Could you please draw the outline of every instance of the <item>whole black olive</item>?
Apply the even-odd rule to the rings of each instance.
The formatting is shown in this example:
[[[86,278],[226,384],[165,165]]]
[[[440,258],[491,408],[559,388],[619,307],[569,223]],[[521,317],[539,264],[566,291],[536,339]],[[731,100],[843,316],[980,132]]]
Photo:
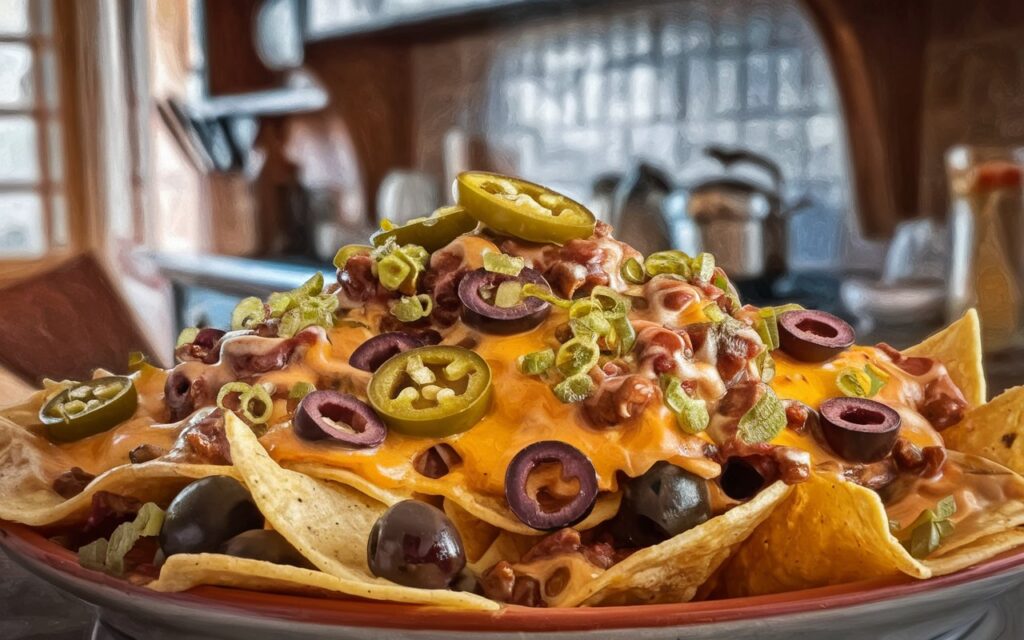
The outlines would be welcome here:
[[[706,480],[667,462],[657,462],[644,474],[627,482],[623,487],[623,497],[619,512],[611,524],[611,531],[617,543],[626,547],[644,547],[654,545],[686,531],[708,520],[711,515],[710,501]]]
[[[757,468],[749,462],[739,457],[733,457],[728,460],[723,467],[719,482],[720,486],[725,494],[729,497],[736,500],[748,500],[757,494],[766,484],[766,479]]]
[[[466,559],[462,541],[457,529],[442,511],[424,502],[413,500],[405,500],[390,507],[377,521],[372,528],[367,545],[368,566],[374,575],[402,585],[418,588],[439,589],[447,588],[466,565]]]
[[[195,481],[184,488],[169,505],[160,535],[160,545],[165,554],[214,552],[226,541],[242,532],[263,527],[264,519],[247,489],[238,481],[228,476],[212,476]]]
[[[304,557],[277,531],[262,529],[254,529],[238,534],[219,546],[218,553],[238,557],[260,560],[278,564],[307,568],[312,568],[311,563]]]

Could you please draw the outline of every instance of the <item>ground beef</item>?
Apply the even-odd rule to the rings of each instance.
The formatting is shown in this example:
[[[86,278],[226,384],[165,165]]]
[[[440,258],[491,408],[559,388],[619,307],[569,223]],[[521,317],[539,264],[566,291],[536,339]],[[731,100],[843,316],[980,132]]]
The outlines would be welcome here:
[[[81,493],[95,477],[94,475],[89,473],[78,467],[74,467],[70,470],[63,473],[54,480],[52,487],[55,492],[65,499],[69,499]]]

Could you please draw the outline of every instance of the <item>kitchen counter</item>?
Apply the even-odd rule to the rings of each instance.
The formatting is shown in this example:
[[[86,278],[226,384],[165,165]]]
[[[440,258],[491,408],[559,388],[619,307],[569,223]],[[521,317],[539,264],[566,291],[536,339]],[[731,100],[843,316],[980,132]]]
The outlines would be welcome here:
[[[178,254],[156,253],[149,256],[166,277],[177,285],[198,286],[242,296],[264,296],[275,291],[286,291],[297,287],[319,270],[324,272],[326,277],[333,277],[334,265],[294,259],[259,259],[203,254]]]

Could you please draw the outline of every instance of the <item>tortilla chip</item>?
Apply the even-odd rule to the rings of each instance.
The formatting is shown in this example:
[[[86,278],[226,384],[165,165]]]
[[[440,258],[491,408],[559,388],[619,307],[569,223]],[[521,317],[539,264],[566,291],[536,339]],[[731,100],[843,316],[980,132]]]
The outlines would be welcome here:
[[[920,356],[933,358],[944,364],[953,382],[959,387],[970,406],[975,407],[983,405],[987,399],[986,384],[982,363],[983,352],[979,319],[976,310],[972,308],[967,311],[964,316],[922,342],[903,351],[907,356]]]
[[[742,543],[776,508],[791,493],[792,487],[777,481],[752,500],[660,544],[640,550],[623,560],[558,602],[560,606],[638,604],[685,602],[692,599],[700,586],[730,555],[738,544]]]
[[[384,586],[359,580],[347,580],[319,571],[251,559],[215,554],[180,554],[170,556],[162,567],[159,579],[146,585],[151,589],[163,592],[184,591],[200,585],[211,585],[260,591],[306,595],[358,597],[372,599],[401,600],[393,597],[380,597],[392,590],[405,588],[390,584]],[[467,609],[493,609],[497,606],[485,599],[476,597],[459,598],[459,602],[453,605],[451,596],[467,595],[443,590],[419,590],[425,595],[419,602],[441,606],[456,606]]]
[[[943,439],[948,447],[956,450],[981,456],[997,462],[1018,473],[1024,473],[1024,385],[1007,390],[986,404],[970,409],[960,423],[942,432]]]
[[[52,490],[51,479],[67,469],[51,456],[47,456],[34,445],[32,434],[8,419],[0,417],[0,519],[35,526],[51,525],[85,518],[91,509],[92,496],[101,490],[133,497],[145,502],[153,501],[164,505],[183,487],[195,479],[215,475],[233,475],[233,469],[229,466],[168,463],[157,460],[141,464],[128,464],[113,468],[94,479],[83,492],[67,500]]]
[[[994,557],[1024,544],[1024,530],[1018,529],[1011,529],[979,539],[947,556],[927,560],[925,564],[931,569],[933,577],[945,575],[956,572]]]
[[[508,508],[503,500],[473,492],[458,484],[438,483],[438,489],[446,500],[452,501],[474,517],[502,530],[524,535],[538,536],[546,533],[534,529],[521,522]],[[290,469],[321,480],[327,480],[351,487],[374,499],[389,505],[412,497],[412,492],[381,488],[350,471],[316,463],[285,465]],[[579,530],[586,530],[614,517],[618,511],[622,494],[606,492],[599,495],[593,509],[586,519],[573,527]]]
[[[445,499],[443,505],[444,511],[455,526],[461,536],[468,564],[476,562],[489,550],[502,530],[473,516],[451,500]]]
[[[478,609],[497,609],[497,603],[472,594],[443,590],[427,590],[401,586],[372,575],[367,565],[366,552],[371,527],[385,511],[386,506],[345,485],[327,483],[281,467],[271,459],[249,427],[232,413],[226,412],[225,426],[235,466],[267,521],[305,557],[322,571],[340,579],[334,584],[337,591],[371,599]]]
[[[818,474],[795,486],[792,496],[783,504],[753,533],[724,567],[716,582],[714,597],[738,597],[776,593],[867,579],[897,576],[902,574],[921,579],[956,571],[992,557],[1024,541],[1024,536],[1010,535],[1024,522],[1023,479],[987,461],[951,452],[951,461],[981,473],[1005,475],[1004,493],[1014,496],[993,509],[972,513],[958,523],[953,535],[928,559],[918,560],[911,556],[890,532],[887,514],[879,494],[834,475]]]
[[[912,557],[889,532],[888,521],[882,501],[875,492],[832,475],[814,474],[810,479],[795,486],[791,496],[753,533],[724,567],[715,596],[736,597],[775,593],[877,577],[894,576],[903,573],[920,578],[930,577],[930,570]]]

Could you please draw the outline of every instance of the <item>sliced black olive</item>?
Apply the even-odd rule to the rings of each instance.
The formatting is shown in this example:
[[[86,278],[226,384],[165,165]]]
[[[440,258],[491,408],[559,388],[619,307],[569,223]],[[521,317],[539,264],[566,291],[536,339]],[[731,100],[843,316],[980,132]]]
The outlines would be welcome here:
[[[420,339],[403,332],[388,332],[373,337],[367,340],[354,350],[349,359],[349,364],[359,369],[371,372],[375,372],[383,363],[395,355],[408,350],[424,346],[424,342]]]
[[[264,519],[247,489],[238,481],[228,476],[211,476],[196,481],[185,487],[174,499],[168,507],[160,537],[160,545],[165,554],[214,552],[226,541],[247,530],[263,528]]]
[[[643,475],[624,483],[622,501],[619,512],[611,524],[611,531],[617,543],[625,547],[647,547],[661,542],[686,531],[708,520],[711,516],[710,501],[706,480],[667,462],[662,461],[657,463]]]
[[[239,534],[228,540],[219,547],[218,553],[237,557],[253,559],[279,564],[307,568],[312,568],[311,563],[304,557],[277,531],[262,529],[253,529]]]
[[[319,440],[330,438],[352,447],[367,448],[378,446],[383,442],[387,434],[387,428],[370,406],[351,395],[329,390],[318,390],[307,394],[298,405],[293,421],[293,428],[297,436],[307,440]]]
[[[900,415],[893,409],[879,402],[864,398],[839,397],[827,400],[819,406],[821,432],[831,449],[839,456],[848,461],[869,463],[881,460],[891,453],[900,432],[901,420]]]
[[[427,503],[415,500],[405,500],[390,507],[377,521],[371,529],[367,549],[368,566],[374,575],[405,586],[429,589],[443,589],[448,587],[465,566],[466,559],[462,541],[457,529],[443,512]]]
[[[191,392],[192,381],[183,371],[173,370],[167,378],[164,389],[164,401],[170,412],[171,421],[182,420],[195,410],[194,398]]]
[[[459,284],[458,295],[464,306],[462,316],[464,321],[490,333],[509,334],[525,331],[539,324],[550,312],[550,303],[534,297],[525,297],[515,304],[507,307],[499,306],[495,303],[495,296],[500,285],[507,282],[518,282],[521,286],[529,283],[542,286],[549,289],[549,285],[540,273],[530,268],[523,268],[517,277],[493,272],[480,268],[466,274]]]
[[[729,497],[736,500],[747,500],[755,496],[764,486],[766,481],[763,475],[749,462],[739,457],[734,457],[729,459],[723,467],[719,482],[720,486],[725,494]]]
[[[810,310],[796,310],[783,313],[778,318],[778,326],[780,347],[785,353],[798,360],[806,362],[824,362],[855,343],[855,334],[853,328],[844,320],[826,312]]]
[[[584,454],[567,443],[556,441],[542,441],[527,446],[514,457],[508,467],[505,478],[505,494],[509,507],[520,520],[532,528],[540,530],[554,530],[575,524],[587,517],[592,509],[596,499],[598,489],[596,472],[592,463]],[[545,474],[545,469],[558,472],[557,476]],[[535,482],[538,478],[549,482]]]

